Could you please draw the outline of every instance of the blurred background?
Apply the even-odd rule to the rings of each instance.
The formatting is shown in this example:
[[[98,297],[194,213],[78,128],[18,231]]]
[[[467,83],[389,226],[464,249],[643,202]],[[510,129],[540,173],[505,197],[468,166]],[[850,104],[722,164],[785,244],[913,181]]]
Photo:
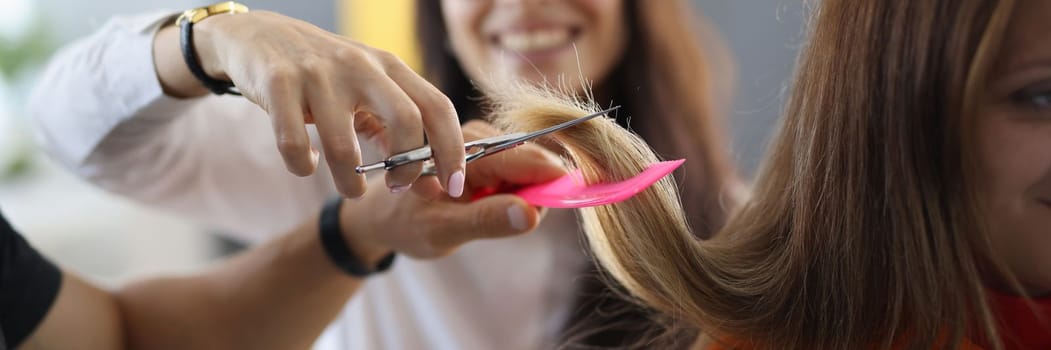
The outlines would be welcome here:
[[[163,9],[176,11],[208,4],[215,1],[107,0],[0,0],[0,206],[7,218],[49,257],[101,284],[110,286],[148,274],[189,272],[202,268],[236,248],[205,227],[172,215],[145,208],[130,201],[102,191],[70,175],[38,150],[28,125],[24,103],[37,75],[51,54],[61,46],[96,30],[111,16]],[[734,86],[735,100],[726,118],[736,160],[745,175],[752,175],[777,120],[798,47],[803,43],[803,0],[754,0],[748,1],[694,0],[695,5],[719,32],[736,63]],[[300,2],[277,0],[241,0],[253,9],[267,9],[300,18],[332,31],[341,32],[397,53],[411,52],[411,28],[397,24],[410,22],[411,0],[313,0],[309,7]]]

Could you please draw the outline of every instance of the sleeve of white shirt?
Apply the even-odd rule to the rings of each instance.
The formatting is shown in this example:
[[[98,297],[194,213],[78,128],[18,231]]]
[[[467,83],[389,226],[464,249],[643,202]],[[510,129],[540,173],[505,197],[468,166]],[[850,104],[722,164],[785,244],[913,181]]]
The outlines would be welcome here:
[[[149,205],[173,211],[224,230],[245,241],[259,241],[316,215],[325,198],[336,193],[323,163],[313,176],[300,178],[288,173],[276,148],[269,118],[260,108],[243,98],[211,96],[189,99],[177,99],[164,95],[153,66],[152,47],[153,38],[160,25],[171,18],[173,11],[112,18],[96,32],[64,48],[54,56],[32,92],[29,105],[37,138],[51,156],[71,171],[99,186]],[[312,138],[316,140],[316,132],[311,129]]]

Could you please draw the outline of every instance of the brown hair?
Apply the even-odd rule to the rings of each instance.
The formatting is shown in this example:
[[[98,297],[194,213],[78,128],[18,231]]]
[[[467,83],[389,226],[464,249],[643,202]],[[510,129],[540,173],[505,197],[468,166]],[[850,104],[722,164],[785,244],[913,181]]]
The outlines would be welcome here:
[[[966,337],[1000,348],[994,318],[986,302],[983,272],[992,269],[1010,276],[991,253],[975,192],[974,112],[1013,8],[1012,0],[928,0],[924,1],[824,0],[814,9],[811,38],[800,59],[797,77],[782,125],[759,176],[753,197],[714,238],[700,242],[689,233],[671,182],[661,182],[625,203],[582,210],[591,249],[614,278],[643,302],[682,321],[699,326],[714,339],[730,339],[761,348],[824,349],[892,348],[958,348]],[[633,175],[657,158],[630,134],[600,121],[554,135],[590,181],[606,181]],[[557,103],[552,97],[543,102],[520,98],[502,112],[510,128],[529,130],[548,126],[575,116],[544,106]]]
[[[735,198],[724,198],[724,188],[735,183],[736,178],[717,118],[720,108],[714,103],[724,91],[715,84],[725,84],[729,63],[720,44],[685,0],[666,0],[649,2],[625,0],[625,22],[629,38],[625,54],[602,84],[612,101],[600,101],[623,106],[617,117],[619,125],[632,127],[664,157],[690,159],[676,175],[684,185],[685,204],[691,214],[688,219],[698,237],[708,237],[724,224],[728,209],[734,206]],[[417,36],[423,58],[423,74],[451,99],[463,121],[484,116],[479,104],[483,94],[472,84],[448,46],[448,39],[439,1],[419,0],[416,7]],[[646,327],[618,321],[646,319],[637,311],[621,312],[629,307],[604,285],[593,270],[578,279],[580,299],[566,328],[572,344],[581,345],[622,346]],[[595,322],[616,322],[623,327],[590,335],[573,334]],[[709,61],[721,68],[717,71],[709,70]]]

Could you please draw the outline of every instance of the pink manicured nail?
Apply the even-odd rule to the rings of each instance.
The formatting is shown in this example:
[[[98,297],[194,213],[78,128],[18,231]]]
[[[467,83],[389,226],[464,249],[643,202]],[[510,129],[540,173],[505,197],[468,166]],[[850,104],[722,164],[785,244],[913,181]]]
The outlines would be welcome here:
[[[390,192],[395,194],[404,192],[409,189],[411,188],[411,184],[407,185],[399,186],[395,186],[390,188]]]
[[[448,183],[448,194],[454,198],[458,198],[463,195],[465,180],[465,176],[463,170],[459,170],[450,176]]]

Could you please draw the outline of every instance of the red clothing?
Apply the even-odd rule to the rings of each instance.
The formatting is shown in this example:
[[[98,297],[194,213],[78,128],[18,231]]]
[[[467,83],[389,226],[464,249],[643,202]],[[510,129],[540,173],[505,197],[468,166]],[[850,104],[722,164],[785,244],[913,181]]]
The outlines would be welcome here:
[[[1034,313],[1024,298],[1005,294],[990,290],[992,311],[1000,317],[1000,334],[1006,350],[1051,349],[1051,296],[1032,300],[1035,305],[1037,313]]]

